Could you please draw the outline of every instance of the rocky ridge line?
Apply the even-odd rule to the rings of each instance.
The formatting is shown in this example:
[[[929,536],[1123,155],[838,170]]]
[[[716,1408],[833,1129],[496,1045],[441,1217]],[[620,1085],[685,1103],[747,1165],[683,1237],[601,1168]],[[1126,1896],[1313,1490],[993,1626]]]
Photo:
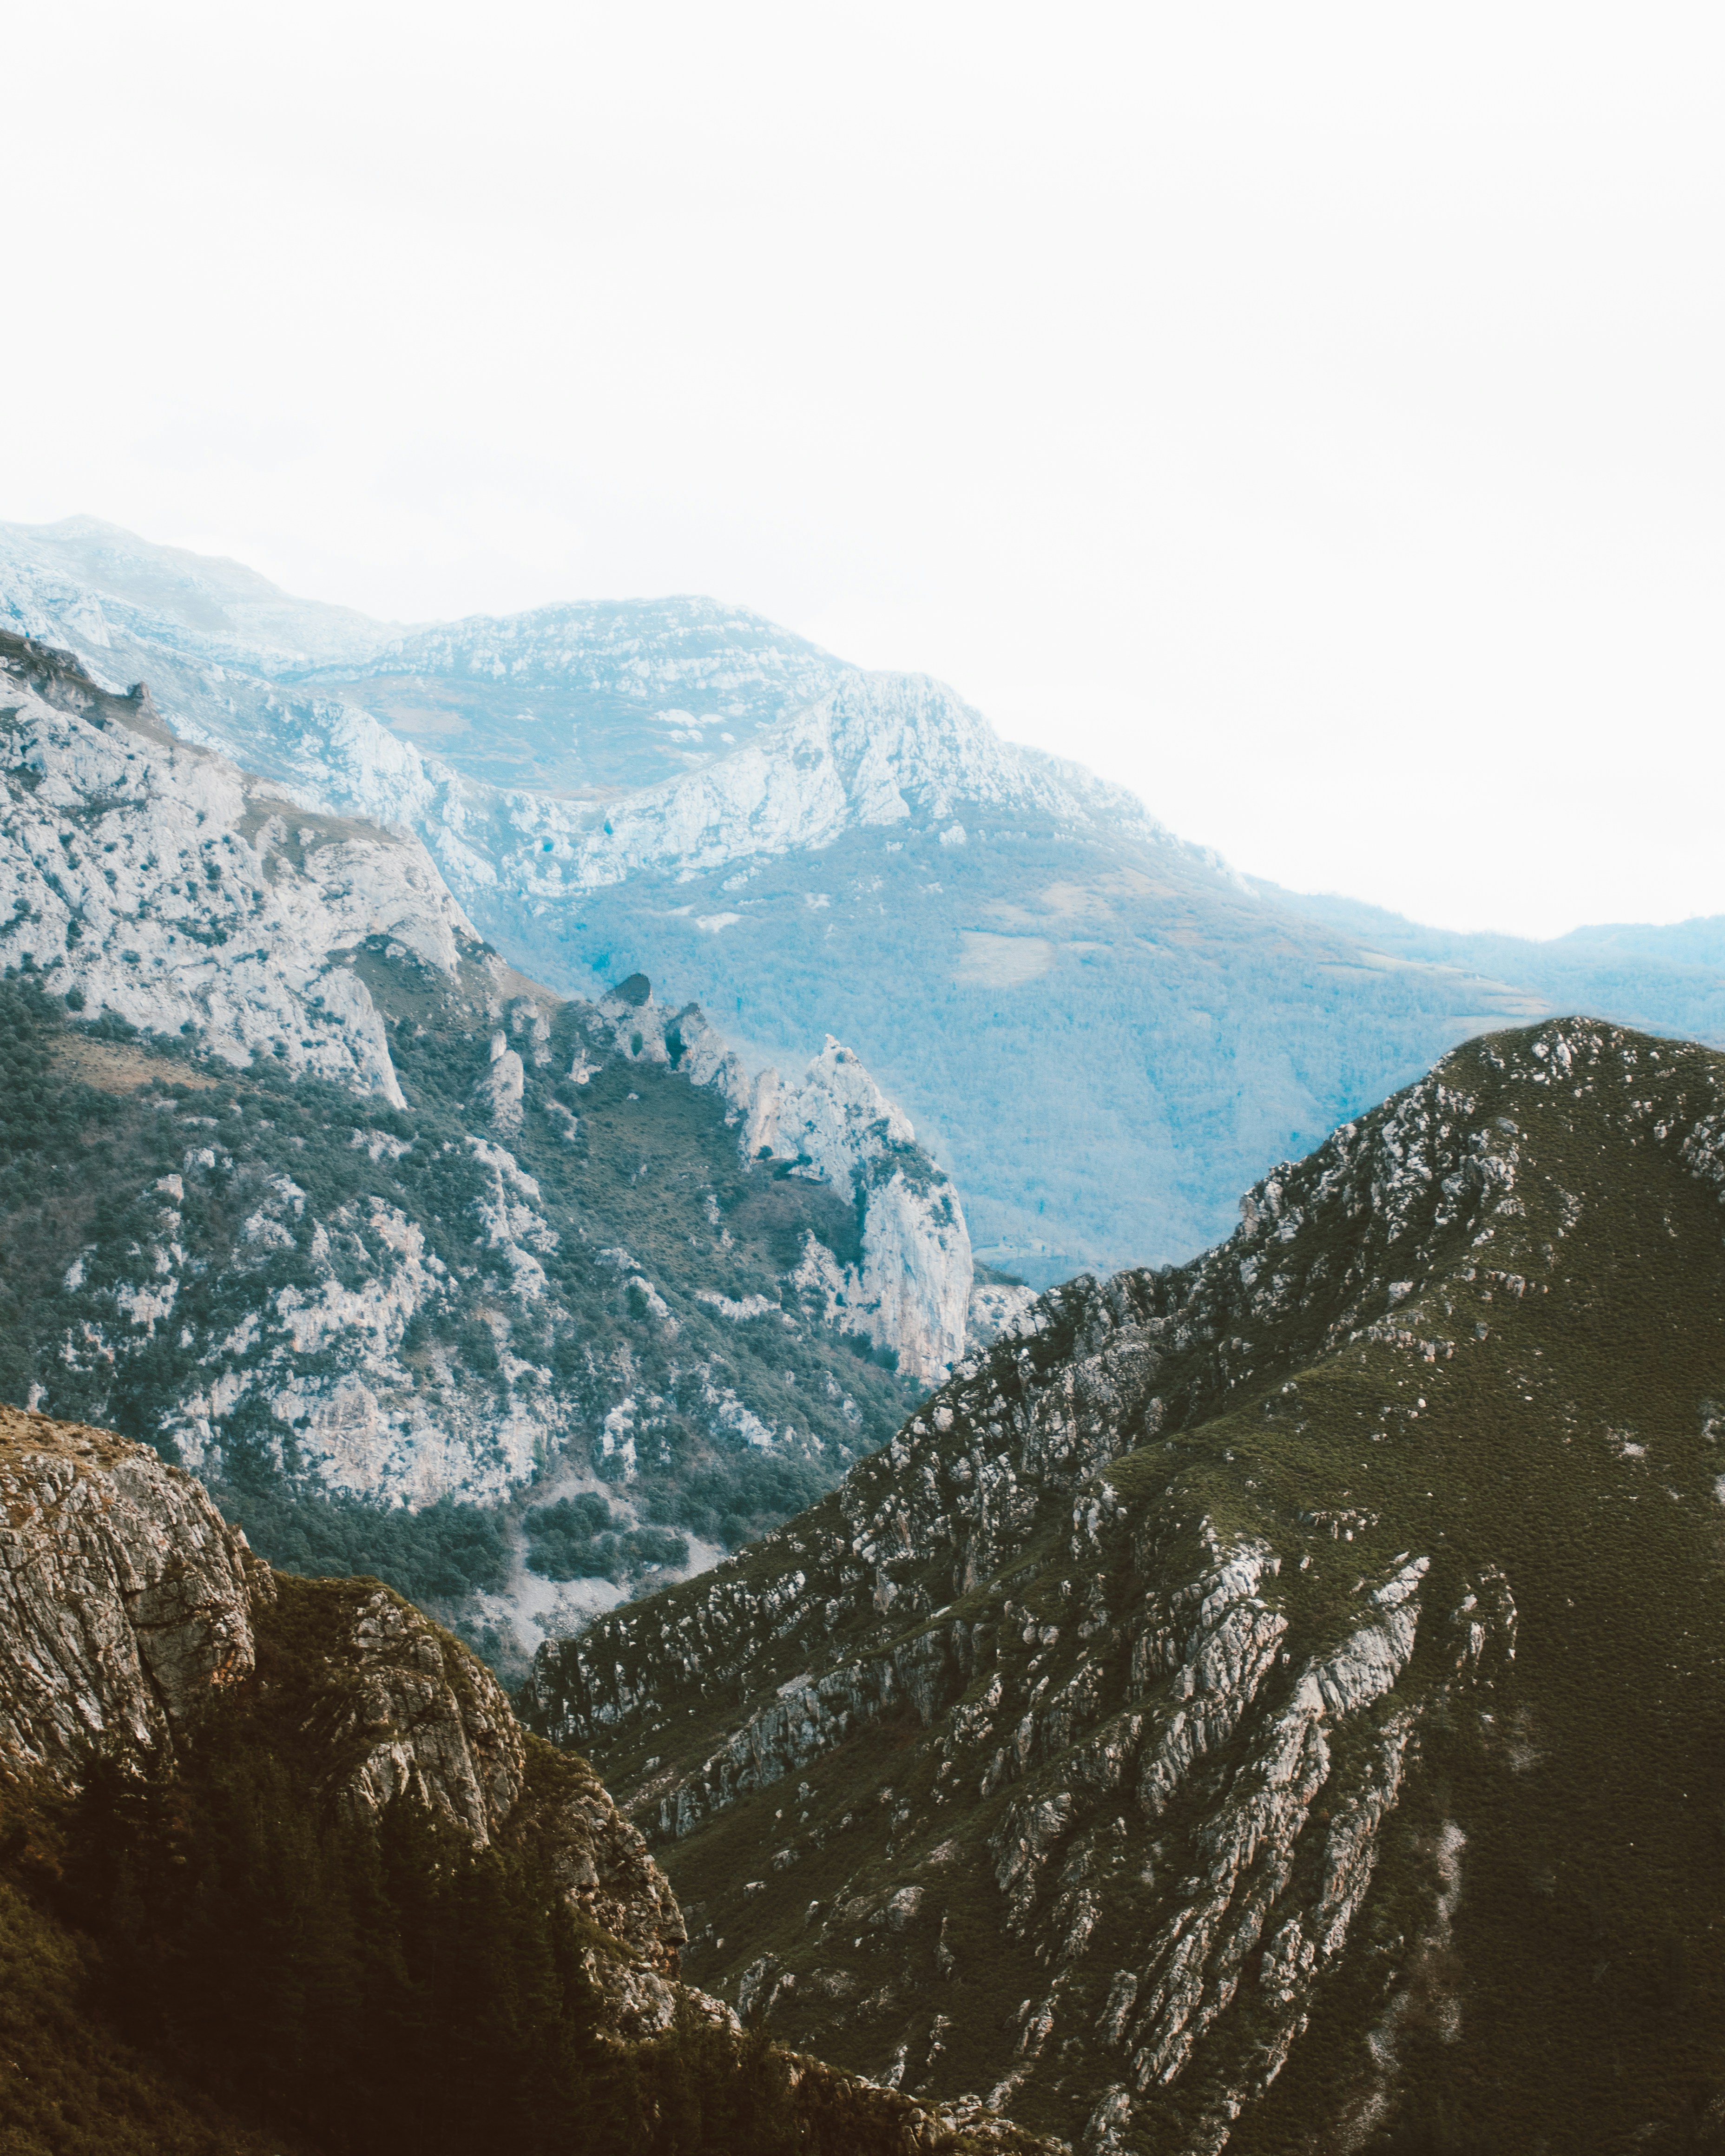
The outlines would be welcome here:
[[[1055,1290],[1037,1306],[1035,1333],[971,1359],[887,1448],[760,1551],[542,1652],[526,1704],[537,1727],[597,1749],[691,1895],[694,1964],[855,2063],[941,2093],[968,2057],[997,2102],[1093,2150],[1219,2151],[1276,2081],[1344,1958],[1410,1768],[1431,1730],[1496,1720],[1486,1702],[1516,1668],[1519,1616],[1513,1579],[1441,1512],[1414,1532],[1360,1497],[1346,1452],[1409,1441],[1451,1367],[1496,1358],[1497,1306],[1543,1295],[1586,1204],[1558,1183],[1553,1137],[1572,1116],[1605,1116],[1618,1143],[1658,1149],[1682,1175],[1717,1186],[1725,1092],[1717,1059],[1579,1020],[1457,1050],[1432,1076],[1249,1193],[1234,1237],[1191,1266]],[[1009,2038],[972,2037],[942,1985],[1024,1988]],[[1363,2142],[1393,2096],[1395,2045],[1386,2034],[1382,2084],[1358,2092],[1345,2133]],[[1446,1935],[1445,1856],[1425,1903],[1430,1939]],[[816,1892],[801,1929],[775,1914],[802,1879]],[[1239,1481],[1239,1445],[1273,1461],[1271,1484]],[[892,1783],[865,1825],[862,1760]],[[1409,1980],[1442,1989],[1435,1944]],[[1527,1130],[1545,1139],[1530,1188]]]

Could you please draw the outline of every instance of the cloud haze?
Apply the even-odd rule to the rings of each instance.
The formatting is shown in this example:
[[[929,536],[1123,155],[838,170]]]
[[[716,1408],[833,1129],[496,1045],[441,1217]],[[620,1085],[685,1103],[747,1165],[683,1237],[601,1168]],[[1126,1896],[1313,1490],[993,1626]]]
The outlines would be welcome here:
[[[242,557],[292,588],[408,619],[588,595],[700,589],[754,606],[858,659],[946,675],[1016,736],[1077,755],[1133,785],[1173,826],[1296,887],[1343,889],[1445,924],[1553,933],[1582,921],[1725,911],[1720,638],[1722,46],[1717,12],[1697,7],[1075,7],[183,5],[125,9],[100,0],[15,24],[4,196],[14,262],[0,516],[38,521],[89,511],[164,541]]]

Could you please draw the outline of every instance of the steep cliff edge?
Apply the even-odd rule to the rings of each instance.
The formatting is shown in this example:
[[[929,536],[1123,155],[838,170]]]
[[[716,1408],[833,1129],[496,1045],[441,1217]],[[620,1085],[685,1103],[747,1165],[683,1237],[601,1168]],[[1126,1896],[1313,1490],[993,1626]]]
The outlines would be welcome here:
[[[678,1979],[685,1925],[662,1871],[585,1763],[524,1732],[491,1674],[458,1642],[376,1581],[280,1577],[259,1561],[192,1476],[111,1433],[0,1409],[0,1966],[8,1979],[0,2018],[0,2139],[16,2151],[356,2149],[424,2156],[475,2148],[718,2156],[744,2141],[767,2149],[1030,2156],[1045,2144],[982,2114],[941,2113],[742,2035],[731,2011]]]
[[[859,1249],[853,1262],[833,1246],[847,1239],[804,1230],[788,1281],[807,1317],[891,1353],[906,1375],[926,1383],[942,1379],[968,1346],[993,1337],[995,1314],[978,1291],[970,1241],[958,1194],[942,1169],[917,1142],[911,1122],[884,1092],[854,1052],[830,1035],[799,1076],[784,1079],[771,1066],[751,1077],[695,1006],[671,1012],[655,1004],[645,977],[637,975],[599,1003],[600,1017],[610,1021],[612,1043],[637,1059],[680,1064],[694,1083],[715,1088],[738,1120],[741,1155],[747,1162],[778,1161],[794,1177],[829,1192],[855,1219]]]
[[[588,1748],[665,1862],[685,1907],[695,1980],[770,2014],[788,2038],[932,2097],[974,2089],[1088,2152],[1679,2148],[1725,2131],[1725,1904],[1717,1851],[1725,1804],[1725,1057],[1568,1020],[1457,1050],[1429,1078],[1253,1189],[1230,1240],[1189,1266],[1053,1291],[1027,1333],[976,1357],[832,1496],[713,1575],[634,1606],[541,1656],[525,1707],[538,1727]]]

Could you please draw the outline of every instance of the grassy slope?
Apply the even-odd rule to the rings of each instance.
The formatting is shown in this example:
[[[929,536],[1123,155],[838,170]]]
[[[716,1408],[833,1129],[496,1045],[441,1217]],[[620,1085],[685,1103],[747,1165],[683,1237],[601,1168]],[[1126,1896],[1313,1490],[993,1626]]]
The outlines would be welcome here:
[[[1357,1589],[1409,1549],[1431,1554],[1429,1606],[1446,1610],[1486,1564],[1502,1567],[1522,1614],[1517,1656],[1486,1690],[1430,1715],[1349,1952],[1286,2069],[1230,2143],[1260,2156],[1330,2148],[1343,2101],[1368,2089],[1373,2029],[1394,2053],[1394,2105],[1378,2127],[1505,2151],[1681,2146],[1725,2077],[1725,1512],[1717,1491],[1725,1455],[1708,1404],[1725,1400],[1725,1259],[1717,1200],[1673,1156],[1683,1127],[1717,1100],[1725,1059],[1598,1029],[1599,1060],[1561,1085],[1517,1035],[1460,1050],[1440,1074],[1476,1096],[1470,1123],[1506,1115],[1519,1126],[1521,1216],[1499,1222],[1483,1250],[1440,1234],[1400,1312],[1408,1338],[1363,1338],[1313,1359],[1328,1289],[1314,1277],[1286,1316],[1158,1378],[1173,1409],[1165,1430],[1107,1470],[1137,1539],[1157,1539],[1170,1577],[1191,1566],[1195,1520],[1264,1535],[1285,1560],[1272,1595],[1303,1648],[1341,1637],[1358,1613]],[[757,1793],[660,1851],[701,1940],[695,1975],[721,1989],[765,1952],[800,1973],[787,2033],[875,2069],[907,2020],[951,2019],[934,2088],[986,2086],[1010,2058],[1009,2015],[1048,1984],[1029,1946],[1006,1935],[984,1846],[1014,1789],[935,1801],[942,1717],[929,1732],[911,1712],[865,1729],[799,1777]],[[611,1786],[647,1797],[693,1763],[809,1646],[799,1636],[723,1697],[668,1688],[657,1727],[619,1727],[596,1749]],[[997,1578],[949,1605],[952,1614],[1060,1624],[1067,1637],[1045,1661],[1057,1681],[1079,1665],[1064,1496]],[[1140,1961],[1163,1888],[1123,1875],[1111,1888],[1098,1963]],[[895,1943],[862,1922],[892,1886],[913,1877],[944,1912],[959,1974],[943,1979],[932,1921]],[[1070,2066],[1017,2099],[1028,2123],[1071,2133],[1096,2089],[1081,2043]],[[1226,1753],[1166,1828],[1174,1870],[1232,1768]],[[1464,1836],[1452,1933],[1430,1947],[1444,1830]],[[750,1558],[757,1581],[799,1563],[831,1502]],[[887,1646],[890,1626],[850,1603],[833,1654]],[[1432,1625],[1399,1691],[1429,1703],[1441,1677]],[[1347,1255],[1311,1225],[1292,1245],[1294,1270]],[[807,1903],[855,1901],[859,1927],[807,1928]],[[1138,1594],[1121,1539],[1106,1584],[1118,1617]],[[952,1595],[951,1555],[924,1553],[931,1601]],[[1311,1518],[1324,1511],[1368,1516],[1344,1541]],[[1123,1666],[1097,1643],[1117,1704],[1131,1703]],[[1182,2110],[1171,2098],[1157,2148],[1179,2147]],[[1428,1362],[1414,1336],[1453,1339],[1454,1353]],[[1370,1254],[1384,1284],[1401,1270],[1394,1248]]]

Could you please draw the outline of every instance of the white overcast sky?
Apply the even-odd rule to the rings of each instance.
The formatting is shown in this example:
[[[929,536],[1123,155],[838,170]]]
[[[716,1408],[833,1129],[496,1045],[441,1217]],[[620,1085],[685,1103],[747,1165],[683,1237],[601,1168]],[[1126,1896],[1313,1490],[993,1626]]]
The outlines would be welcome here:
[[[13,271],[0,367],[0,518],[96,513],[162,541],[242,557],[292,589],[403,619],[517,608],[557,598],[701,590],[752,606],[860,660],[944,675],[1014,736],[1075,755],[1133,786],[1172,827],[1296,888],[1343,890],[1440,923],[1554,934],[1581,921],[1725,912],[1725,664],[1720,636],[1725,11],[1708,6],[1140,0],[1140,5],[583,3],[58,0],[11,13],[1,198]]]

